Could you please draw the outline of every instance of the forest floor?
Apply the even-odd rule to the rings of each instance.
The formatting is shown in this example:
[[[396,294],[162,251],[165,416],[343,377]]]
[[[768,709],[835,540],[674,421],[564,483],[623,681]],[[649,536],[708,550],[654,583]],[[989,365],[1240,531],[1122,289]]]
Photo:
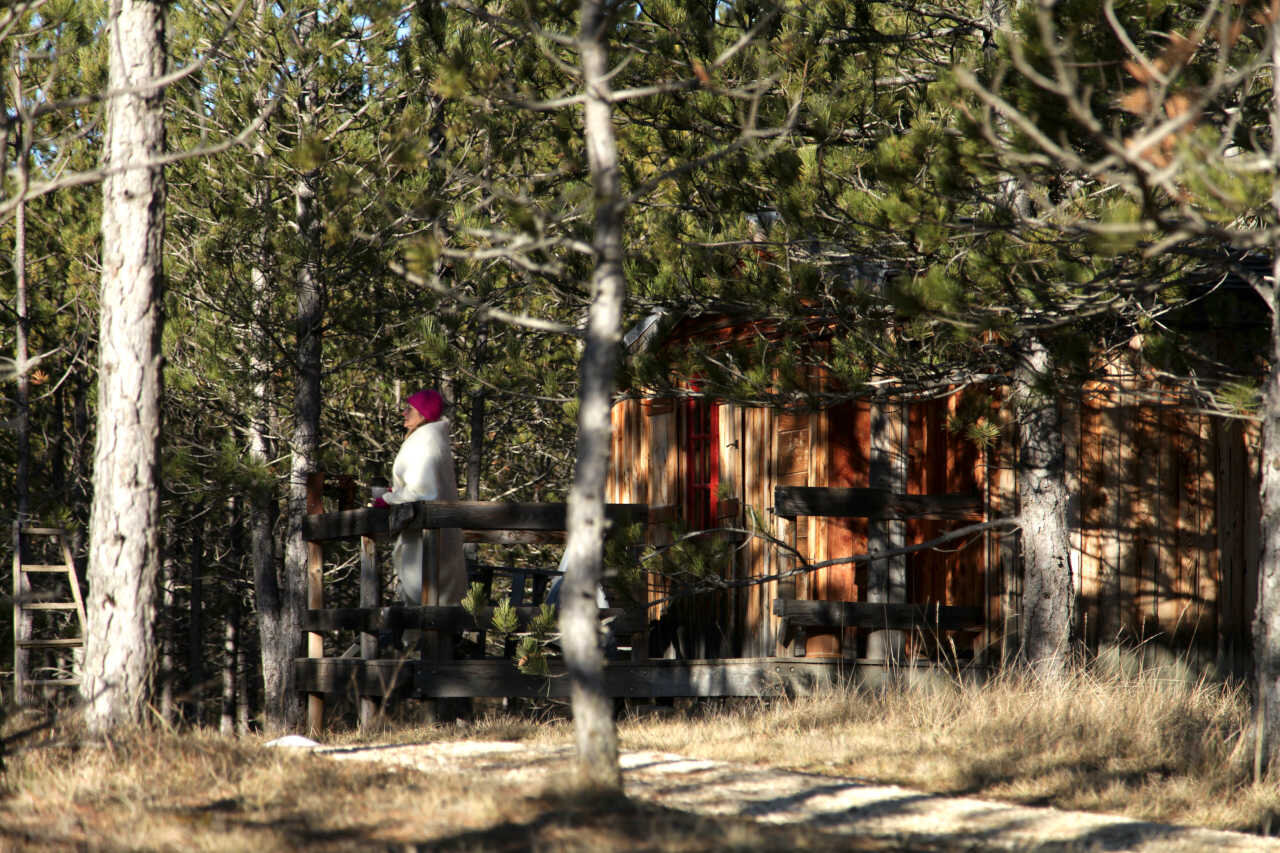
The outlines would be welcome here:
[[[609,834],[594,839],[608,849],[708,849],[701,846],[670,845],[672,825],[660,830],[657,815],[682,814],[700,826],[704,844],[709,831],[714,841],[711,849],[769,849],[785,840],[789,849],[932,850],[938,851],[1031,850],[1227,851],[1280,850],[1280,839],[1134,820],[1127,818],[939,795],[852,779],[643,751],[625,751],[621,757],[625,791],[634,808],[649,809],[649,826],[636,826],[624,820]],[[372,762],[416,769],[428,773],[464,771],[521,790],[551,790],[557,779],[572,778],[572,747],[539,747],[510,742],[458,742],[437,744],[320,748],[316,752],[339,760]],[[517,825],[466,833],[468,837],[451,839],[484,849],[513,830],[536,847],[555,838],[540,835],[549,822],[570,846],[575,846],[575,831],[559,824],[554,812]],[[569,813],[582,813],[582,806],[568,805]]]
[[[204,727],[149,728],[102,741],[85,738],[71,718],[30,729],[39,719],[28,713],[9,716],[0,779],[0,851],[13,850],[511,850],[703,851],[708,850],[1280,849],[1280,841],[1266,837],[1280,827],[1280,780],[1253,780],[1253,739],[1249,698],[1237,688],[1157,674],[1117,677],[1083,673],[1065,684],[1039,685],[1004,678],[978,686],[955,683],[788,699],[684,702],[671,707],[631,708],[619,724],[627,797],[583,796],[570,781],[572,729],[561,703],[477,704],[468,720],[449,724],[423,725],[417,703],[404,703],[374,732],[344,728],[342,707],[331,707],[334,724],[315,749],[267,748],[264,736],[224,736]]]

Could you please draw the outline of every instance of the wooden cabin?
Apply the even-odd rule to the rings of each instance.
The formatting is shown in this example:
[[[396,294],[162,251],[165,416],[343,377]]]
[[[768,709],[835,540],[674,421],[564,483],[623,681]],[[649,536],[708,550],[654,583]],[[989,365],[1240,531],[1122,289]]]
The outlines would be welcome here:
[[[623,395],[612,408],[613,439],[608,501],[649,506],[648,544],[663,545],[688,531],[721,528],[728,546],[718,566],[723,591],[683,596],[656,572],[649,577],[650,617],[669,615],[685,632],[666,654],[693,657],[750,657],[780,654],[867,660],[884,652],[859,610],[799,633],[791,629],[775,601],[917,604],[904,651],[998,663],[1017,648],[1021,579],[1016,533],[992,529],[890,560],[868,561],[865,554],[927,542],[945,532],[1016,514],[1018,503],[1013,471],[1017,448],[1006,407],[990,402],[989,418],[1001,427],[998,440],[981,447],[953,425],[972,390],[924,402],[877,404],[856,399],[819,411],[782,411],[687,395]],[[1077,578],[1082,635],[1093,650],[1117,643],[1189,654],[1196,664],[1236,673],[1247,672],[1257,567],[1258,429],[1252,422],[1197,413],[1181,391],[1163,386],[1126,351],[1101,365],[1097,378],[1064,401],[1071,511],[1073,575]],[[796,514],[793,507],[824,491],[847,497],[885,497],[900,510],[850,509],[848,514]],[[668,340],[676,345],[741,333],[732,320],[703,318],[676,324]],[[755,583],[787,572],[797,561],[775,543],[736,531],[752,530],[790,544],[810,563],[863,555],[861,560]]]

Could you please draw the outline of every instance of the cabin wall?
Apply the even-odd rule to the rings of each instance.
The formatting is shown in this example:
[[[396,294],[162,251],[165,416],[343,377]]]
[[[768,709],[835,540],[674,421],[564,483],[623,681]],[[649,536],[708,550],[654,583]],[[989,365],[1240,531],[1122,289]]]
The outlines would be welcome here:
[[[1173,649],[1190,656],[1198,665],[1214,664],[1220,671],[1242,674],[1249,670],[1249,626],[1256,601],[1259,511],[1258,497],[1259,434],[1255,424],[1198,413],[1183,395],[1113,361],[1101,379],[1084,386],[1077,402],[1074,429],[1068,433],[1077,506],[1074,520],[1076,559],[1080,582],[1081,628],[1086,643],[1095,650],[1115,643]]]
[[[1258,429],[1253,423],[1197,413],[1183,397],[1115,364],[1064,402],[1073,571],[1077,580],[1083,637],[1091,649],[1116,643],[1192,651],[1197,662],[1240,674],[1249,670],[1249,627],[1256,598],[1258,540]],[[870,455],[870,406],[855,400],[818,413],[789,413],[732,404],[719,406],[719,524],[748,531],[757,523],[814,562],[867,552],[869,531],[866,519],[781,519],[771,512],[775,485],[867,487]],[[974,401],[958,394],[906,407],[907,492],[919,494],[976,493],[986,496],[986,520],[1018,514],[1014,477],[1017,456],[1010,410],[996,399],[985,402],[987,416],[1000,428],[999,439],[981,448],[955,426],[972,413]],[[1018,647],[1021,586],[1017,533],[993,531],[906,558],[907,601],[984,607],[986,632],[954,638],[958,646],[993,660],[1009,659]],[[740,544],[727,559],[723,576],[742,584],[702,607],[723,633],[720,656],[777,655],[778,628],[770,604],[777,597],[867,601],[867,563],[842,564],[790,579],[745,583],[790,569],[792,560],[762,537],[738,535]],[[650,544],[670,542],[670,525],[682,516],[683,439],[679,408],[669,400],[623,400],[614,408],[614,462],[609,484],[610,501],[647,503],[651,507]],[[865,640],[851,628],[841,635],[809,637],[807,655],[863,655]],[[919,543],[972,521],[907,521],[906,545]],[[649,592],[651,601],[668,594],[656,576]]]

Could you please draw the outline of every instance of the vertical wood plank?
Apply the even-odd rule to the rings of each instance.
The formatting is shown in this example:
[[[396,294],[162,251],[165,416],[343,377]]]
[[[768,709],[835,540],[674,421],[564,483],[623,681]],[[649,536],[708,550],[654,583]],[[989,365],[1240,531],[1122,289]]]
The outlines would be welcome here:
[[[864,400],[839,404],[830,410],[827,442],[829,447],[828,462],[828,484],[833,487],[868,487],[869,419],[868,403]],[[833,518],[828,520],[826,552],[829,558],[838,558],[867,553],[866,519]],[[825,572],[824,597],[831,601],[865,601],[866,567],[864,563],[834,566]],[[858,657],[858,632],[856,628],[847,628],[842,636],[842,655],[851,658]]]
[[[768,436],[765,430],[764,409],[753,407],[745,410],[743,443],[744,461],[743,487],[753,524],[765,524],[768,516],[764,496],[764,466],[766,458]],[[754,585],[744,589],[745,618],[744,623],[744,653],[754,657],[764,655],[766,625],[761,605],[762,585]],[[747,577],[756,578],[767,573],[767,550],[759,536],[752,536],[746,549],[747,560],[744,570]]]
[[[831,461],[832,449],[831,434],[836,410],[829,408],[813,413],[810,417],[810,432],[811,442],[809,458],[810,468],[808,479],[810,485],[831,487]],[[812,517],[809,532],[809,558],[813,563],[829,560],[830,520],[824,517]],[[842,655],[842,631],[813,632],[806,642],[806,655],[812,657],[837,657]],[[844,600],[833,596],[837,589],[833,582],[840,574],[834,567],[812,574],[807,597],[813,599]]]
[[[1234,648],[1232,640],[1241,627],[1239,608],[1241,603],[1239,589],[1243,582],[1244,568],[1238,557],[1238,549],[1241,538],[1242,512],[1234,497],[1244,486],[1233,476],[1232,452],[1239,425],[1233,422],[1216,419],[1213,423],[1214,434],[1213,457],[1215,472],[1215,513],[1217,520],[1215,550],[1219,555],[1219,601],[1220,657],[1229,661],[1228,666],[1233,666]]]
[[[1157,409],[1143,395],[1141,376],[1129,373],[1127,387],[1129,394],[1133,441],[1132,477],[1127,485],[1132,496],[1128,521],[1133,534],[1134,610],[1134,629],[1138,638],[1144,640],[1160,630],[1157,620],[1158,594],[1158,557],[1156,532],[1161,486],[1160,450],[1156,443]]]

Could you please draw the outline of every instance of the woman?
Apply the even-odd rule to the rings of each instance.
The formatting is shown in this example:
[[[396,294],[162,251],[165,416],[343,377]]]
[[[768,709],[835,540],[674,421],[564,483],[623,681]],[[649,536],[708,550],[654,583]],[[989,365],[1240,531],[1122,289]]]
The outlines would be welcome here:
[[[392,466],[392,489],[374,501],[374,506],[434,500],[457,501],[457,490],[450,439],[450,422],[443,416],[444,400],[438,392],[429,389],[416,391],[409,396],[404,412],[405,439]],[[467,581],[460,529],[438,529],[435,536],[438,565],[438,593],[434,601],[424,598],[423,573],[424,563],[424,535],[421,529],[405,530],[399,535],[393,550],[393,559],[399,580],[400,594],[406,604],[416,606],[426,603],[445,605],[459,603],[466,591]]]

